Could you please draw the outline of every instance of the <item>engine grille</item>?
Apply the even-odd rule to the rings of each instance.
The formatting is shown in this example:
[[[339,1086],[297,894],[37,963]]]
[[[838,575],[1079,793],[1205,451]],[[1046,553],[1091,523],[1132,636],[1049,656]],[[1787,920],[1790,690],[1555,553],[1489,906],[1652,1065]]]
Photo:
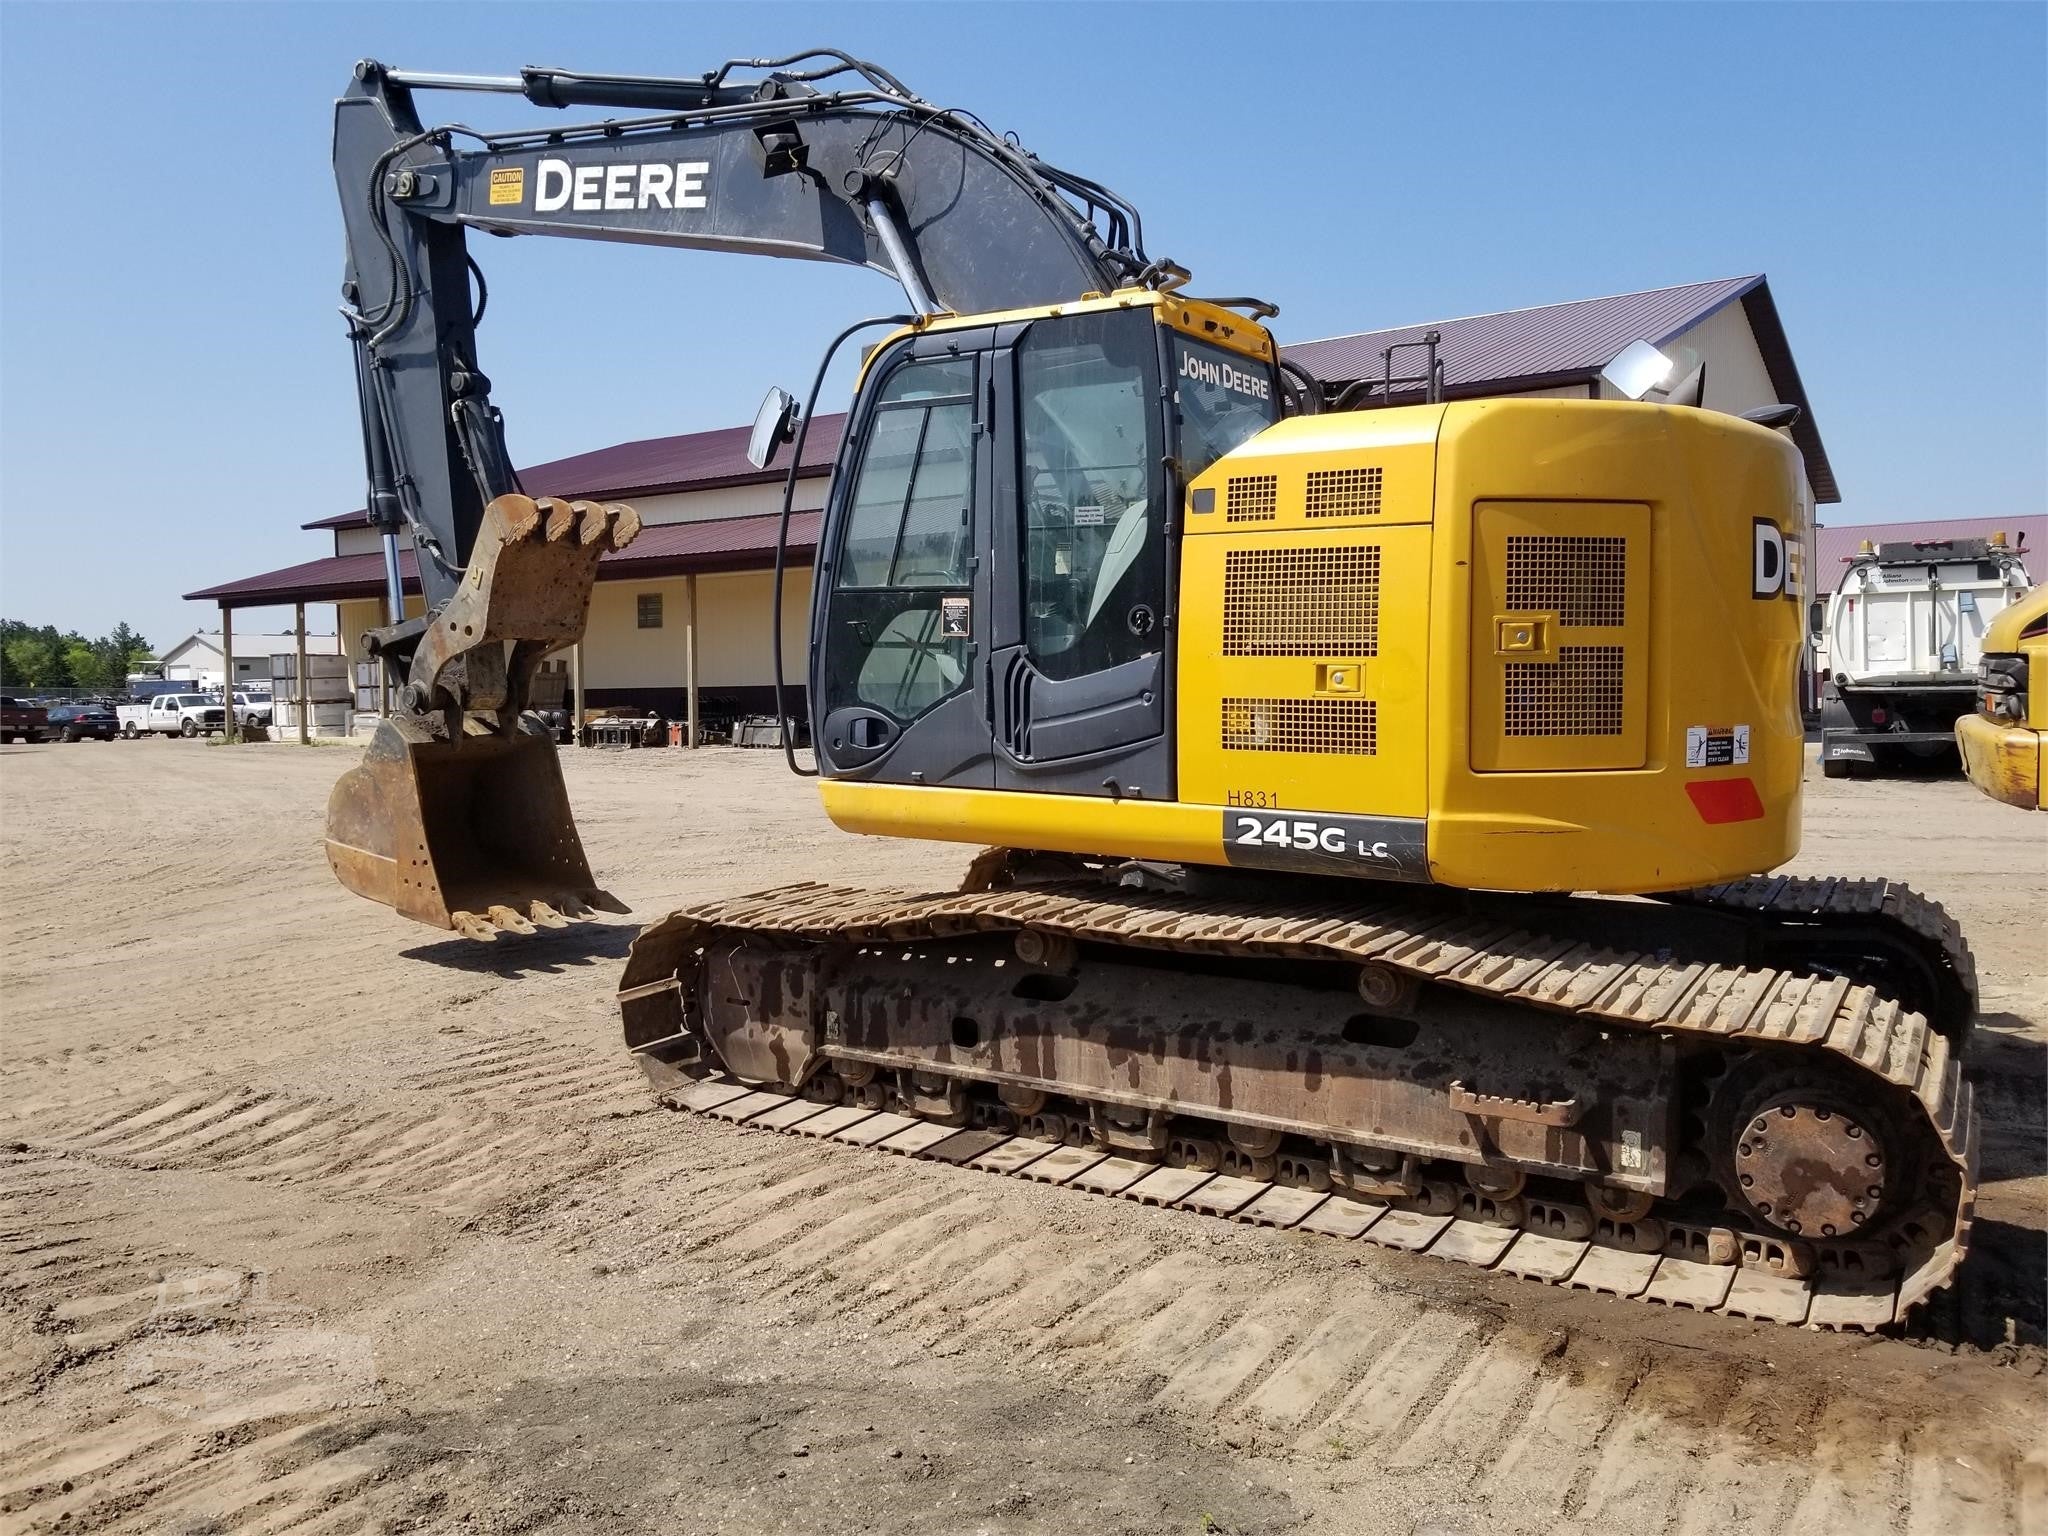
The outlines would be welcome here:
[[[1233,550],[1226,554],[1222,651],[1229,656],[1376,656],[1381,552],[1378,546]]]
[[[1506,539],[1506,607],[1519,612],[1557,612],[1562,625],[1604,627],[1622,626],[1626,617],[1626,538],[1605,536],[1515,535]]]
[[[1240,523],[1274,521],[1277,515],[1277,474],[1232,477],[1226,481],[1226,523]]]
[[[1382,469],[1377,466],[1311,472],[1306,477],[1305,515],[1312,519],[1376,515],[1381,511]]]
[[[1624,647],[1616,646],[1561,646],[1557,663],[1510,663],[1504,668],[1503,731],[1508,737],[1619,736],[1623,727],[1624,683]]]
[[[1220,743],[1224,750],[1321,754],[1374,755],[1376,751],[1376,701],[1363,699],[1226,697],[1221,700]]]

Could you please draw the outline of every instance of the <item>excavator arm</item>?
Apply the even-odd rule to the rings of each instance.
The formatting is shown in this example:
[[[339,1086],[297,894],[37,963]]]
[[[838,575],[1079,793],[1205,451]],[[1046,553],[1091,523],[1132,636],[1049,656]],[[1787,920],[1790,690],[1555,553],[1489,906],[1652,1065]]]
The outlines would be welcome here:
[[[391,621],[365,640],[391,677],[398,710],[329,803],[329,861],[347,886],[425,922],[479,936],[561,921],[589,905],[617,907],[592,883],[550,743],[520,724],[540,660],[582,635],[599,558],[638,533],[631,508],[526,497],[477,350],[489,290],[468,246],[469,230],[675,246],[868,266],[898,279],[917,313],[994,311],[1074,298],[1173,270],[1147,261],[1137,212],[1098,184],[1048,165],[964,113],[932,106],[875,65],[826,49],[773,60],[731,61],[697,78],[627,77],[530,68],[508,77],[420,74],[363,61],[336,109],[334,163],[348,247],[342,307],[356,358],[371,523],[381,532]],[[422,124],[414,94],[431,90],[518,94],[542,109],[613,108],[635,115],[500,134]],[[406,620],[398,563],[401,531],[415,547],[426,613]]]

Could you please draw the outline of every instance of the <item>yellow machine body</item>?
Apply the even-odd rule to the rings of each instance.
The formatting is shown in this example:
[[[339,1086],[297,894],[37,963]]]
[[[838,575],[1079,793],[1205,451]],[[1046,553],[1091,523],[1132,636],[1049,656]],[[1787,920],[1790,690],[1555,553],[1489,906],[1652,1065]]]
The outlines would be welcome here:
[[[1803,609],[1797,451],[1777,433],[1722,413],[1621,402],[1501,399],[1302,416],[1277,423],[1223,457],[1186,486],[1172,627],[1176,788],[1171,798],[1138,799],[823,780],[827,813],[847,831],[1205,864],[1231,864],[1233,839],[1291,837],[1303,848],[1330,831],[1317,817],[1398,818],[1424,828],[1428,880],[1471,888],[1640,892],[1674,889],[1771,870],[1798,850],[1804,736],[1796,692]],[[1166,295],[1114,295],[1086,305],[1154,303],[1161,319],[1253,356],[1271,356],[1269,338],[1241,316]]]
[[[1989,681],[1993,668],[2017,658],[2017,676],[2025,679],[2025,688],[2014,697],[1989,688],[1979,694],[1979,710],[1957,720],[1956,735],[1966,775],[1981,792],[2021,809],[2041,809],[2042,735],[2048,732],[2048,584],[2002,610],[1986,630],[1982,648],[1986,659],[1979,675]]]

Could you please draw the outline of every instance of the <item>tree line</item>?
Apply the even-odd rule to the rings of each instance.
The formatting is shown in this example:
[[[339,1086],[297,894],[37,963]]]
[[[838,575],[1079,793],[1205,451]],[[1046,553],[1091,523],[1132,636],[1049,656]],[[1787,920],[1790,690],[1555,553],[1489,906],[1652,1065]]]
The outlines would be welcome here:
[[[0,683],[13,690],[77,688],[112,694],[125,692],[128,675],[141,663],[154,659],[151,644],[123,621],[102,638],[90,639],[75,631],[61,632],[53,625],[32,626],[20,620],[0,619]]]

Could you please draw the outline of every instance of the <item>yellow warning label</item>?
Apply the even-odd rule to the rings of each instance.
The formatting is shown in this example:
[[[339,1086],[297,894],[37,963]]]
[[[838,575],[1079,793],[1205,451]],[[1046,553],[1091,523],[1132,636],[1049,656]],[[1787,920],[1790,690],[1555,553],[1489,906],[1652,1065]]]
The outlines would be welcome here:
[[[523,203],[525,172],[524,167],[494,168],[489,175],[488,203],[493,206],[516,205]]]

